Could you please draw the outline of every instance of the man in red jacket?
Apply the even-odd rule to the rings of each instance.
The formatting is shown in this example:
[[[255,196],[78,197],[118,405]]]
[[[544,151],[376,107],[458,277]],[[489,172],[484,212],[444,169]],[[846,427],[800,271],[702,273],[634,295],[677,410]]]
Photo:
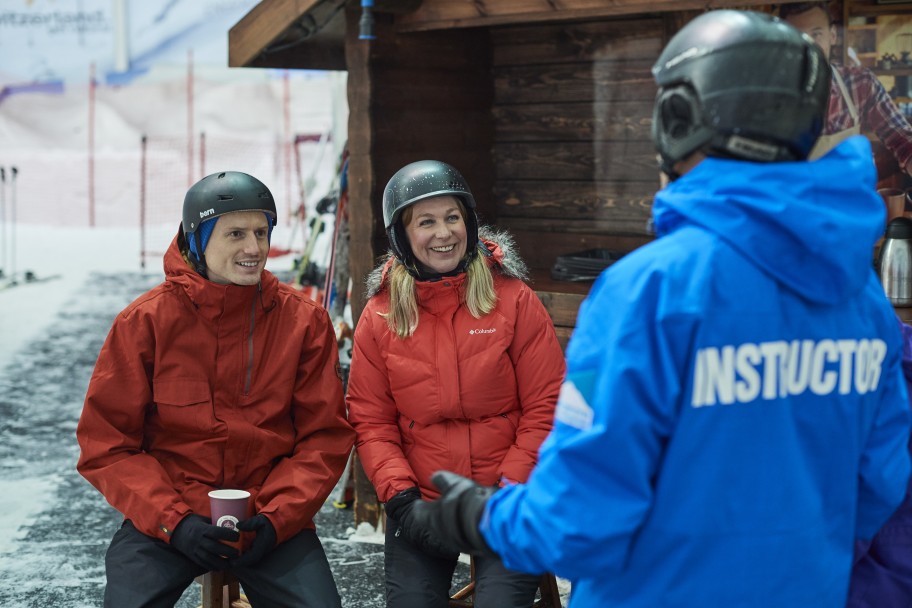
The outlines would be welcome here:
[[[323,548],[315,533],[313,519],[340,476],[352,447],[354,434],[346,420],[334,330],[325,311],[264,269],[277,210],[270,191],[259,180],[238,171],[209,175],[189,189],[184,202],[182,226],[164,257],[165,281],[133,302],[116,318],[96,364],[76,433],[81,449],[77,470],[125,517],[106,554],[107,582],[104,605],[115,608],[173,606],[195,577],[210,570],[230,570],[237,576],[253,606],[338,607],[341,603]],[[221,487],[250,491],[249,516],[237,524],[238,531],[211,524],[208,492]]]

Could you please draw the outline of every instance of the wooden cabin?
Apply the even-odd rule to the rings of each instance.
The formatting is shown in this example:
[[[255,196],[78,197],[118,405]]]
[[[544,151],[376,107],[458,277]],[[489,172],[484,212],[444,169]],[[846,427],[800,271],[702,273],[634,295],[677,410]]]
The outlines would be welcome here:
[[[772,11],[771,3],[731,0],[375,0],[373,40],[359,40],[360,2],[342,0],[262,0],[229,33],[229,65],[348,71],[349,153],[350,272],[356,286],[352,298],[355,320],[364,306],[363,279],[388,247],[382,223],[382,191],[393,172],[411,161],[430,158],[446,161],[462,171],[474,192],[482,222],[510,230],[533,274],[532,284],[549,311],[562,343],[566,343],[575,323],[577,310],[591,284],[552,280],[550,271],[557,257],[592,249],[629,251],[653,239],[647,229],[653,195],[660,186],[656,155],[650,136],[652,108],[656,90],[650,70],[668,39],[693,17],[707,9],[738,8]],[[912,7],[846,0],[845,18],[873,11],[911,12]],[[355,519],[376,521],[376,506],[366,501],[359,508]]]

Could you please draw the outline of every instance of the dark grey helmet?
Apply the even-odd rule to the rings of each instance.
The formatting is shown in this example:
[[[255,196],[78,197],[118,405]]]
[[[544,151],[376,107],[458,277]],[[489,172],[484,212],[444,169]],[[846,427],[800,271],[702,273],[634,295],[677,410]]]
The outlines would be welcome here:
[[[273,218],[269,230],[275,225],[277,214],[274,198],[269,190],[261,181],[246,173],[234,171],[227,171],[211,174],[201,179],[188,190],[183,203],[182,228],[187,244],[191,243],[193,238],[198,238],[197,231],[201,223],[228,213],[243,211],[262,211]],[[192,251],[188,254],[195,267],[204,274],[203,248],[198,239],[194,248],[202,254],[197,257]]]
[[[466,209],[467,255],[466,262],[474,256],[478,239],[478,222],[475,210],[476,203],[465,179],[455,168],[444,162],[432,160],[422,160],[405,166],[395,173],[384,190],[383,201],[384,224],[392,251],[397,258],[411,270],[414,265],[413,255],[400,219],[404,209],[422,200],[438,196],[452,195],[460,199]]]
[[[812,39],[775,17],[750,11],[714,10],[703,14],[691,21],[671,39],[652,70],[659,88],[653,114],[652,137],[662,159],[662,170],[674,177],[673,165],[698,150],[710,156],[728,157],[759,162],[773,162],[806,159],[822,130],[828,105],[831,71],[827,60]]]

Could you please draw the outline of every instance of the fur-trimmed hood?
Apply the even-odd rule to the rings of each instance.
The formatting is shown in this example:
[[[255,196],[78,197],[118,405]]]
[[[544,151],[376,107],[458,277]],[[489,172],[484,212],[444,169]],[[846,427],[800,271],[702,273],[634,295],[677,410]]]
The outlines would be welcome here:
[[[485,258],[493,272],[498,272],[506,276],[526,281],[528,277],[528,268],[517,252],[514,239],[507,231],[494,228],[490,226],[479,225],[479,240],[485,249],[480,252]],[[388,251],[385,258],[366,278],[367,295],[369,299],[381,291],[387,283],[389,274],[394,265],[401,264],[391,251]]]

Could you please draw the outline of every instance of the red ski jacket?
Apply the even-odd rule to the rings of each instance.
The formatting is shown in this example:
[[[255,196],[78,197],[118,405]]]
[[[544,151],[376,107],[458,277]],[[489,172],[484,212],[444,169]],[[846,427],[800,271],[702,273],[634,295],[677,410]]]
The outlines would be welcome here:
[[[326,312],[265,270],[258,286],[218,285],[195,273],[182,257],[175,238],[164,258],[166,281],[137,299],[116,318],[96,363],[76,433],[81,453],[76,469],[143,533],[167,541],[179,521],[191,512],[210,517],[208,492],[219,487],[250,490],[252,513],[264,513],[275,527],[279,543],[314,525],[312,519],[340,477],[353,444],[354,433],[346,421],[334,331]]]
[[[417,485],[426,499],[440,495],[429,480],[432,473],[442,468],[464,475],[483,485],[496,485],[502,478],[524,483],[536,462],[538,449],[551,429],[554,409],[565,371],[564,358],[548,313],[531,288],[518,278],[526,269],[510,253],[510,238],[502,234],[485,243],[492,254],[487,259],[493,271],[498,299],[494,311],[476,320],[462,303],[465,274],[433,282],[417,282],[420,314],[416,333],[403,340],[391,333],[382,314],[389,310],[388,271],[397,261],[392,258],[374,272],[372,291],[377,291],[368,302],[356,327],[347,401],[350,421],[356,430],[358,455],[382,503],[400,491]]]

